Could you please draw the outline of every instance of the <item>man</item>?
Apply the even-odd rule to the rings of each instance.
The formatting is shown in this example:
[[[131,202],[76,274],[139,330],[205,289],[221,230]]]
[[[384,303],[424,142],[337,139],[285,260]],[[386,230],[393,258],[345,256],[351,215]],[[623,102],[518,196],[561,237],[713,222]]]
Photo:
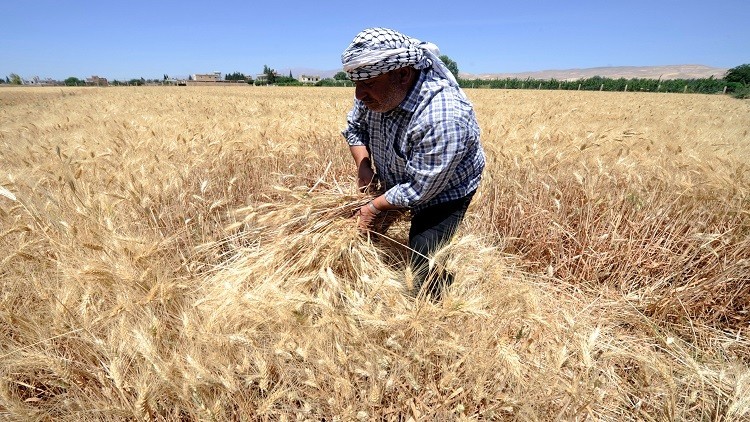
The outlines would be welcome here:
[[[439,300],[443,288],[452,283],[452,274],[439,268],[430,269],[429,259],[433,253],[448,242],[455,233],[479,184],[486,159],[480,143],[480,133],[472,106],[453,76],[438,57],[438,48],[387,28],[369,28],[359,33],[342,54],[343,67],[356,86],[354,107],[347,115],[347,127],[342,133],[347,140],[357,168],[357,178],[360,189],[367,190],[377,177],[386,191],[358,210],[358,225],[362,231],[373,230],[378,221],[380,213],[391,210],[410,210],[412,214],[409,236],[410,262],[414,279],[415,294],[422,291]]]

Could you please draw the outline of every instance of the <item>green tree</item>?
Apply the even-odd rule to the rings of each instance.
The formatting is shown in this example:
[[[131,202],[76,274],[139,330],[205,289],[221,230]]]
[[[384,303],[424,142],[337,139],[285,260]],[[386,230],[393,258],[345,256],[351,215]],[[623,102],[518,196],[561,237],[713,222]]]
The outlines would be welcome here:
[[[267,78],[268,84],[272,84],[276,82],[276,71],[268,66],[264,64],[263,74],[265,74]]]
[[[343,80],[341,81],[349,80],[348,74],[344,71],[340,71],[336,73],[333,78],[335,80]]]
[[[724,77],[727,87],[727,92],[736,98],[743,99],[750,98],[750,64],[743,64],[728,70]]]
[[[446,55],[441,55],[439,58],[445,65],[453,75],[456,80],[458,80],[459,74],[459,69],[457,63]]]
[[[724,79],[729,82],[736,82],[741,83],[745,85],[750,85],[750,64],[743,64],[736,67],[729,69],[725,75]]]
[[[229,80],[238,81],[240,80],[245,81],[248,79],[247,76],[240,72],[234,71],[236,72],[234,72],[230,74],[225,74],[225,80]]]
[[[64,80],[64,84],[67,86],[75,86],[84,85],[85,83],[84,81],[76,77],[69,77]]]
[[[18,74],[12,73],[9,76],[8,83],[15,85],[20,85],[22,84],[22,80],[20,76]]]

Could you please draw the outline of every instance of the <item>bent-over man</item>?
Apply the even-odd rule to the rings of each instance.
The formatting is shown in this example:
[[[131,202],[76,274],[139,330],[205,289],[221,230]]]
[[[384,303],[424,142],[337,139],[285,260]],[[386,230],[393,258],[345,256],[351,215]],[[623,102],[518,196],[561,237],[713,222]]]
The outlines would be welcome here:
[[[377,223],[379,214],[389,210],[409,210],[412,216],[409,234],[410,259],[416,295],[422,291],[439,300],[443,289],[453,282],[453,274],[438,268],[430,270],[428,261],[432,254],[451,239],[463,218],[481,179],[486,159],[480,143],[480,132],[472,105],[450,72],[439,58],[438,48],[387,28],[369,28],[360,32],[342,54],[343,68],[356,86],[354,106],[347,116],[347,128],[343,131],[356,165],[358,186],[365,191],[378,178],[385,191],[359,210],[358,226],[364,231],[372,230]]]

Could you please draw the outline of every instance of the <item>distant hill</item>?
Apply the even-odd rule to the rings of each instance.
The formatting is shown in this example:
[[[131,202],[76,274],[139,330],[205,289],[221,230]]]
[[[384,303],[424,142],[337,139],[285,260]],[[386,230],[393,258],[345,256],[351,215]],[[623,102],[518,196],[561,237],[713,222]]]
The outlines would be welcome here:
[[[597,76],[616,79],[621,78],[630,79],[635,78],[658,79],[696,79],[713,77],[721,79],[728,69],[699,65],[668,65],[664,66],[639,66],[601,67],[578,69],[552,70],[513,73],[459,74],[464,79],[504,79],[509,78],[528,79],[526,78],[545,80],[553,79],[565,81],[570,80],[575,80]]]

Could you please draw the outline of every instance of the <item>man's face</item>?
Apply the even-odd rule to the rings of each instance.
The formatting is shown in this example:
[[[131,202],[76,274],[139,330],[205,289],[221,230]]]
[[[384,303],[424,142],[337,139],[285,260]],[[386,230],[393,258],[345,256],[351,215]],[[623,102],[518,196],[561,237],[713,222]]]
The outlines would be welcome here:
[[[394,109],[403,101],[408,92],[408,84],[402,82],[404,73],[403,69],[397,69],[381,75],[365,80],[355,82],[355,97],[363,102],[366,107],[371,110],[377,112],[386,112]]]

